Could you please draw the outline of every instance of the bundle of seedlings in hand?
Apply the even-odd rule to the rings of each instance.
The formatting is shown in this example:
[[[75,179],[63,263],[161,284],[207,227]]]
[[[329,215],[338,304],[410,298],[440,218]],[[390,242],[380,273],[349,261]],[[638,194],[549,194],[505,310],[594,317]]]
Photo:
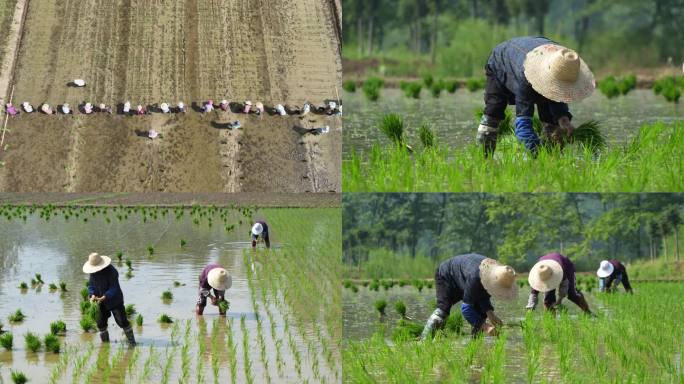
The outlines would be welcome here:
[[[230,305],[228,301],[226,300],[220,300],[218,304],[219,310],[220,312],[225,314],[228,310]]]

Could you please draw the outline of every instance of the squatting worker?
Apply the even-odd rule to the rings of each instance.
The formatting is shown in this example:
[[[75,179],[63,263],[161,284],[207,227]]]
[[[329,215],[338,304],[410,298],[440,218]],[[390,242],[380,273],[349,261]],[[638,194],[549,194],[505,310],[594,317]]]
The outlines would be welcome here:
[[[511,300],[517,297],[518,287],[515,280],[516,274],[511,266],[502,265],[494,260],[475,253],[455,256],[441,263],[435,272],[435,281],[437,308],[429,318],[421,335],[421,339],[433,336],[435,331],[443,326],[453,305],[462,300],[461,311],[465,319],[471,324],[473,336],[482,332],[490,335],[496,334],[496,326],[501,326],[502,322],[494,313],[494,309],[490,300],[491,296],[503,300]]]
[[[562,302],[563,298],[567,297],[571,301],[580,307],[586,314],[591,314],[588,304],[582,293],[576,287],[575,268],[570,259],[558,253],[551,253],[541,257],[538,262],[534,265],[529,274],[528,279],[531,290],[526,309],[533,310],[537,307],[539,292],[544,293],[544,308],[547,310],[555,310]]]
[[[130,345],[135,345],[135,340],[132,328],[125,311],[123,294],[119,284],[118,276],[118,272],[115,267],[111,264],[111,258],[97,253],[91,253],[83,266],[83,272],[89,275],[88,287],[89,297],[92,302],[99,305],[100,314],[97,325],[102,343],[109,343],[108,322],[109,317],[113,315],[114,319],[118,326],[122,328]]]
[[[599,268],[597,271],[597,275],[599,278],[599,288],[600,292],[606,291],[610,292],[612,286],[616,291],[620,282],[628,293],[633,293],[632,288],[627,273],[626,267],[616,259],[602,260]]]
[[[251,227],[251,239],[252,247],[255,248],[257,244],[259,237],[262,237],[267,248],[270,248],[269,227],[265,221],[258,221]]]
[[[199,296],[196,305],[196,315],[202,315],[207,304],[208,297],[214,306],[219,306],[219,315],[226,315],[225,309],[218,305],[225,300],[225,291],[232,286],[232,278],[228,272],[222,266],[217,263],[210,263],[204,267],[199,277]]]
[[[478,129],[477,140],[483,146],[486,155],[493,155],[496,145],[499,124],[504,119],[506,106],[513,103],[516,109],[515,134],[519,141],[529,150],[535,153],[541,142],[533,127],[533,118],[535,104],[542,124],[545,140],[559,141],[564,130],[570,136],[574,129],[567,103],[579,101],[589,96],[595,88],[594,76],[589,68],[576,52],[543,37],[517,37],[502,43],[494,48],[485,66],[486,82],[484,99],[485,109]]]

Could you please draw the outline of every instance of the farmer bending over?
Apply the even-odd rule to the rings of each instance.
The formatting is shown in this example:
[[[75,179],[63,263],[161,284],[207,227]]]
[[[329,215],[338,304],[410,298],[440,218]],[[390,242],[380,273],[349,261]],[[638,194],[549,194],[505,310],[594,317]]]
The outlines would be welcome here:
[[[570,136],[574,128],[571,122],[572,116],[566,103],[578,101],[590,96],[595,87],[594,76],[586,64],[576,52],[543,37],[519,37],[503,42],[494,48],[485,66],[486,84],[484,97],[485,109],[478,128],[477,141],[484,147],[485,155],[493,155],[496,145],[499,124],[504,118],[504,113],[508,104],[516,104],[515,134],[519,141],[532,153],[536,153],[540,140],[534,130],[532,120],[535,104],[542,124],[545,139],[560,143],[563,129]]]
[[[251,237],[252,247],[255,249],[260,235],[263,239],[267,248],[270,248],[270,243],[268,226],[265,221],[258,221],[252,226],[251,233]]]
[[[600,292],[611,291],[611,287],[615,282],[614,288],[616,291],[621,282],[626,291],[633,294],[632,288],[627,275],[626,267],[616,259],[611,259],[609,260],[604,260],[600,263],[600,267],[597,271],[597,275],[599,278],[599,288]]]
[[[558,253],[551,253],[541,257],[531,270],[528,279],[531,290],[526,308],[529,310],[534,310],[538,302],[538,295],[540,292],[545,293],[544,298],[544,309],[554,311],[561,303],[564,297],[568,296],[568,299],[577,305],[587,314],[591,314],[588,304],[582,293],[576,287],[575,271],[574,264],[566,257]],[[555,294],[558,289],[558,295]]]
[[[118,280],[118,272],[112,264],[109,257],[95,253],[90,253],[88,260],[83,266],[83,272],[90,275],[88,285],[90,301],[99,305],[100,314],[97,325],[102,343],[109,343],[108,322],[109,318],[112,314],[118,326],[122,328],[127,338],[130,345],[135,345],[135,339],[131,325],[126,315],[124,305],[124,298]]]
[[[228,272],[220,265],[216,263],[209,263],[202,271],[199,277],[199,295],[196,307],[196,315],[202,315],[207,303],[207,297],[211,300],[212,305],[219,306],[219,315],[226,315],[225,309],[218,305],[220,302],[225,301],[225,291],[232,286],[232,278]]]
[[[463,316],[472,326],[472,334],[476,335],[483,331],[490,336],[496,333],[496,326],[502,325],[501,321],[494,313],[494,309],[490,300],[491,296],[504,300],[513,300],[517,295],[518,288],[515,282],[516,272],[509,266],[501,265],[497,261],[478,254],[466,254],[453,257],[441,263],[435,272],[435,280],[437,307],[427,321],[421,336],[422,340],[434,336],[434,332],[444,325],[452,306],[462,300],[461,309]],[[489,325],[485,320],[491,321]]]

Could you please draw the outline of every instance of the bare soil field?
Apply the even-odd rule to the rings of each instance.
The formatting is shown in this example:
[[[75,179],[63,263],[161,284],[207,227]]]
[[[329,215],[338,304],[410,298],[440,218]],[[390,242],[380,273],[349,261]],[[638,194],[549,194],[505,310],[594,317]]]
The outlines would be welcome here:
[[[67,102],[74,107],[86,101],[111,105],[130,100],[133,105],[183,101],[188,105],[208,99],[302,105],[306,101],[317,104],[336,98],[341,76],[338,3],[321,0],[243,1],[156,0],[152,1],[116,0],[30,0],[13,77],[15,105],[28,100],[36,107],[45,102],[53,106]],[[136,192],[140,191],[199,192],[279,191],[284,192],[340,192],[341,118],[310,114],[305,117],[248,116],[224,112],[200,114],[191,110],[186,115],[152,115],[136,117],[105,115],[46,116],[34,113],[10,119],[4,147],[0,151],[0,190],[10,192]],[[327,126],[332,130],[327,135],[304,134],[302,128]],[[240,119],[241,130],[218,129],[217,124]],[[79,77],[88,81],[85,88],[67,87],[67,83]],[[153,141],[143,136],[150,128],[159,131],[163,137]]]

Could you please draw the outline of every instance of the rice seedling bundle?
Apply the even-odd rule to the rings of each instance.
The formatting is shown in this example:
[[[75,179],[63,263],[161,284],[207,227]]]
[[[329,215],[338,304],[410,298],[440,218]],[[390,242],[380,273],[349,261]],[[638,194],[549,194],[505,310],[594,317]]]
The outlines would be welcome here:
[[[8,351],[12,350],[13,346],[13,335],[11,332],[7,332],[0,335],[0,344],[4,349]]]
[[[26,317],[20,309],[17,309],[14,313],[10,314],[8,318],[10,323],[19,323],[24,321]]]
[[[171,317],[166,314],[161,314],[158,320],[160,323],[165,324],[169,324],[173,323],[173,321]]]
[[[415,99],[419,99],[421,94],[422,86],[420,83],[414,82],[410,82],[412,83],[406,83],[404,87],[401,89],[403,90],[406,97]]]
[[[26,346],[27,349],[33,352],[37,352],[42,347],[42,343],[39,337],[34,334],[30,332],[27,332],[24,338]]]
[[[66,331],[66,325],[64,321],[58,320],[59,321],[52,322],[50,325],[50,330],[51,334],[55,335],[59,335],[61,336],[65,335]]]
[[[12,370],[11,373],[11,378],[13,383],[16,384],[24,384],[28,382],[28,380],[24,373],[17,371]]]
[[[58,338],[55,334],[50,333],[50,334],[45,335],[44,340],[45,350],[49,352],[56,353],[60,353],[61,348],[61,344]]]
[[[173,298],[173,293],[169,290],[164,290],[161,297],[163,301],[171,301]]]
[[[352,80],[347,80],[343,82],[342,88],[346,91],[351,93],[355,93],[356,91],[356,82]]]
[[[381,316],[384,316],[385,314],[385,310],[387,306],[387,304],[386,300],[382,299],[375,301],[374,306],[375,308]]]

